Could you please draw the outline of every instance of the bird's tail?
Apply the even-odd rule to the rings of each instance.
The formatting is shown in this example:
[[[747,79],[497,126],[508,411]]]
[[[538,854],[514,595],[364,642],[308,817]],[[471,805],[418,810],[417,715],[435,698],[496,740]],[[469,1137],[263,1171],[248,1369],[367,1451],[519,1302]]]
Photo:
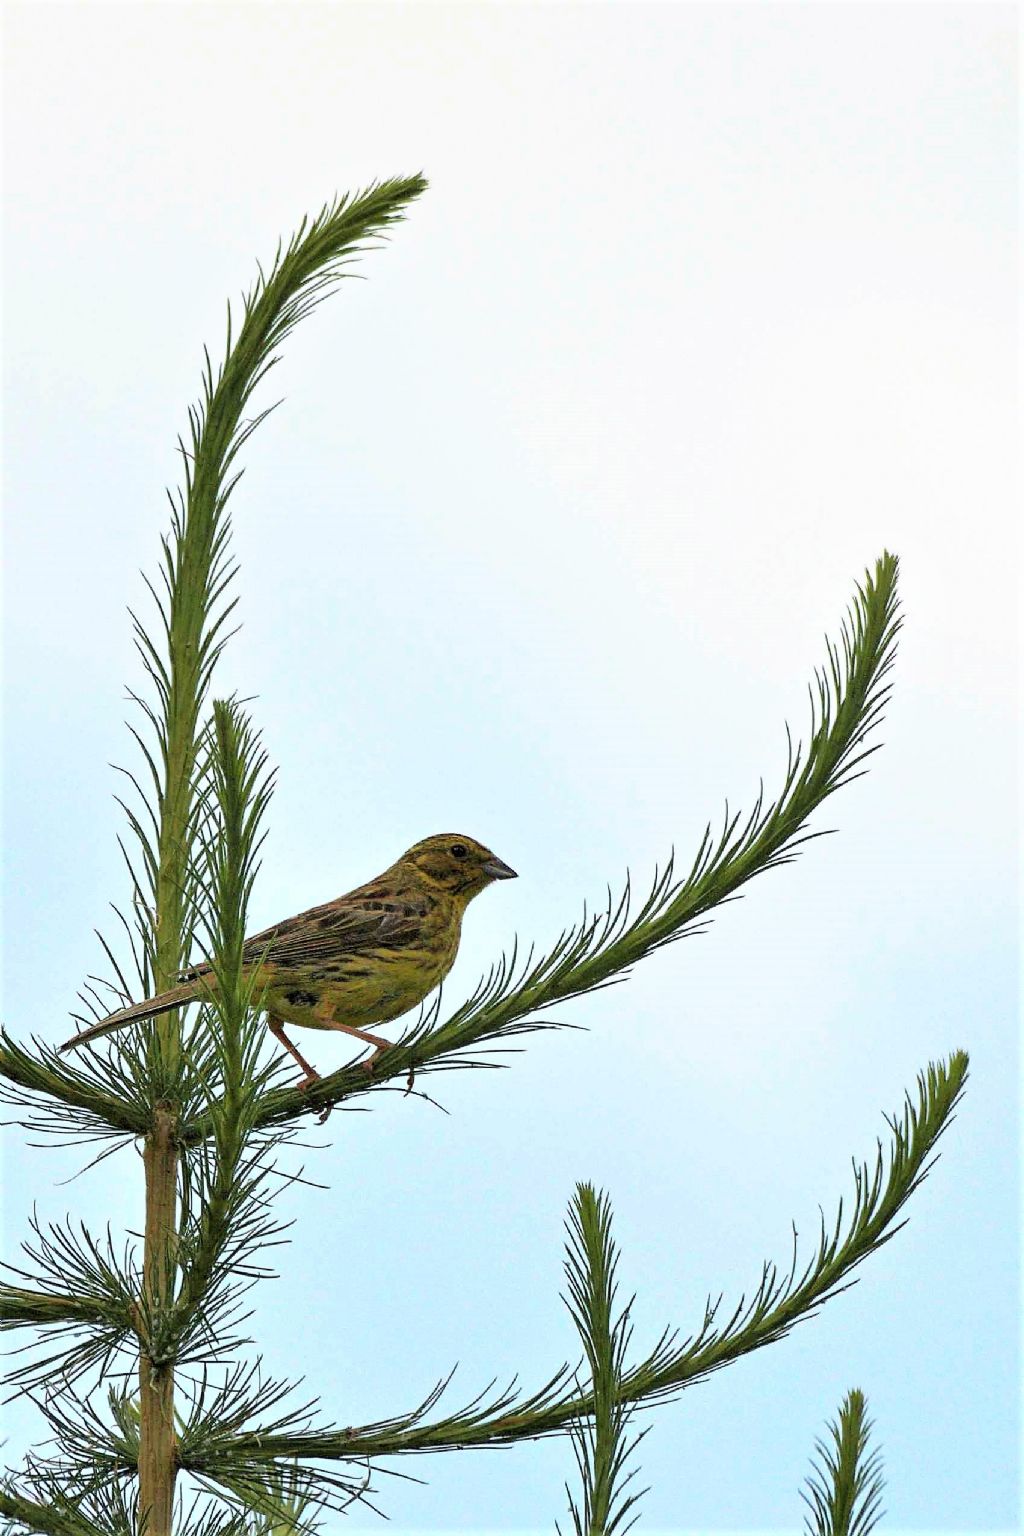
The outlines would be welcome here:
[[[139,1020],[160,1015],[198,996],[202,984],[197,978],[179,985],[154,997],[122,1009],[71,1037],[59,1047],[62,1052],[72,1050]]]

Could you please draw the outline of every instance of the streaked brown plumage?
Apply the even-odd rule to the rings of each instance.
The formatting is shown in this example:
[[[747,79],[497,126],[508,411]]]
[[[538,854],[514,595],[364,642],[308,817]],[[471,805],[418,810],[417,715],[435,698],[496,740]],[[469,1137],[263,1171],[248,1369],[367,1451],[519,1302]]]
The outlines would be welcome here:
[[[283,1033],[283,1024],[345,1032],[375,1046],[366,1068],[391,1044],[367,1028],[393,1020],[421,1002],[447,975],[457,955],[463,914],[470,900],[494,880],[514,877],[516,873],[479,842],[460,834],[444,834],[419,841],[378,877],[343,896],[274,925],[247,939],[243,952],[249,975],[256,970],[270,1029],[303,1067],[305,1087],[319,1076]],[[66,1051],[140,1019],[155,1016],[203,995],[210,968],[201,966],[182,974],[181,985],[121,1010],[69,1039],[60,1048]]]

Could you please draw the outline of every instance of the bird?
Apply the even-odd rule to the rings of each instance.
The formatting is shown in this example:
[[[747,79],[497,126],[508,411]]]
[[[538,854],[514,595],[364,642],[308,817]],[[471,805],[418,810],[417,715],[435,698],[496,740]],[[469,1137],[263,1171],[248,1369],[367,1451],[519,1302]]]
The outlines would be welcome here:
[[[337,898],[278,923],[246,939],[243,949],[243,976],[256,979],[270,1031],[304,1070],[297,1087],[305,1091],[321,1077],[284,1033],[284,1025],[344,1032],[375,1048],[362,1065],[372,1071],[375,1060],[393,1044],[367,1028],[396,1019],[421,1002],[448,974],[458,953],[463,915],[470,901],[494,881],[516,878],[516,872],[480,842],[461,834],[439,834],[419,841],[374,879]],[[60,1051],[74,1050],[110,1032],[210,995],[211,967],[204,963],[181,972],[177,985],[143,1001],[122,1008],[63,1042]]]

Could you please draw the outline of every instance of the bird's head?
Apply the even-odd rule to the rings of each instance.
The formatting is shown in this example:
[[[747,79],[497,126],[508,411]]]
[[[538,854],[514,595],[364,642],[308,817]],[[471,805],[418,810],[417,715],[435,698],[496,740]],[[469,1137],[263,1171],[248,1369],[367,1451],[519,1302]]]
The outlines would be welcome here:
[[[467,836],[452,833],[432,836],[417,843],[403,855],[400,864],[415,869],[419,879],[432,888],[467,901],[495,880],[516,878],[516,872],[482,844]]]

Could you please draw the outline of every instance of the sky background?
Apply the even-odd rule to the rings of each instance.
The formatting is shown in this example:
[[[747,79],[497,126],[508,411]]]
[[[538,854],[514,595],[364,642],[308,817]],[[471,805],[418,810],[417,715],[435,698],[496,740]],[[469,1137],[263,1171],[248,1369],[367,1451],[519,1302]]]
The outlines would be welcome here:
[[[234,509],[242,621],[217,686],[249,695],[279,776],[253,928],[349,889],[426,833],[457,829],[483,839],[522,874],[474,904],[447,997],[457,1003],[514,933],[545,945],[630,869],[642,885],[674,844],[688,866],[706,821],[782,783],[786,722],[807,729],[806,685],[865,567],[887,547],[900,554],[905,624],[880,754],[813,824],[839,829],[720,912],[707,934],[649,959],[624,986],[564,1012],[589,1030],[534,1037],[509,1071],[433,1079],[449,1118],[419,1100],[381,1094],[370,1115],[334,1117],[308,1167],[327,1187],[287,1195],[295,1236],[257,1300],[256,1331],[271,1374],[301,1374],[340,1424],[407,1410],[458,1361],[452,1404],[517,1371],[528,1388],[576,1352],[560,1296],[564,1212],[578,1178],[609,1190],[640,1350],[668,1323],[693,1330],[709,1293],[739,1296],[851,1189],[850,1157],[868,1156],[920,1067],[958,1045],[972,1052],[970,1090],[905,1229],[817,1319],[657,1412],[642,1450],[641,1531],[796,1529],[811,1444],[850,1386],[865,1389],[886,1459],[888,1531],[1008,1531],[1018,1523],[1019,1349],[1015,732],[1017,559],[1014,488],[1015,18],[1011,6],[280,5],[9,6],[5,18],[5,1025],[58,1041],[124,886],[111,762],[134,763],[123,690],[139,680],[125,607],[144,602],[140,569],[154,573],[185,408],[197,391],[202,344],[221,345],[224,310],[301,218],[340,190],[423,169],[432,186],[385,248],[292,338],[261,403],[287,398],[248,446]],[[403,1462],[425,1485],[382,1477],[380,1502],[398,1531],[549,1531],[564,1516],[569,1444]],[[131,1150],[66,1187],[80,1154],[25,1150],[7,1133],[5,1253],[14,1255],[29,1213],[137,1227],[142,1173]],[[347,1058],[345,1042],[316,1037],[314,1059],[325,1070]],[[7,1410],[12,1455],[32,1430],[21,1407]],[[344,1530],[384,1529],[364,1510]]]

